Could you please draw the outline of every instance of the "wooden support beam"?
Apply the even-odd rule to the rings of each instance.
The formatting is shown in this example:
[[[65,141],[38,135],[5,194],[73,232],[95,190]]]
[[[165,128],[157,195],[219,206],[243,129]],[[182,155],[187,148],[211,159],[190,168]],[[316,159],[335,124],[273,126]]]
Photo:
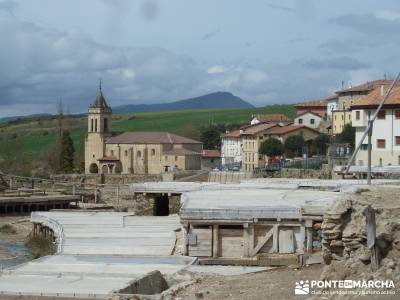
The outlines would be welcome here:
[[[250,257],[251,257],[255,256],[266,243],[273,235],[273,228],[268,231],[267,232],[265,236],[261,239],[255,248],[250,251]]]
[[[273,240],[272,253],[278,253],[279,249],[279,226],[278,224],[274,224],[272,229],[273,231]]]
[[[299,247],[297,250],[298,253],[304,254],[305,246],[306,227],[304,225],[300,227],[300,235],[298,243]]]
[[[213,225],[213,229],[212,238],[213,239],[212,244],[212,253],[214,258],[220,257],[219,256],[219,225]]]
[[[312,253],[313,247],[313,228],[311,227],[307,227],[306,230],[307,238],[306,236],[307,240],[306,250],[308,253]]]
[[[252,224],[245,223],[243,230],[243,257],[250,257],[250,253],[253,248],[254,250],[254,225]]]
[[[189,229],[188,225],[185,225],[181,228],[183,228],[183,240],[182,245],[183,243],[183,247],[182,251],[184,256],[187,256],[188,254],[188,227]]]

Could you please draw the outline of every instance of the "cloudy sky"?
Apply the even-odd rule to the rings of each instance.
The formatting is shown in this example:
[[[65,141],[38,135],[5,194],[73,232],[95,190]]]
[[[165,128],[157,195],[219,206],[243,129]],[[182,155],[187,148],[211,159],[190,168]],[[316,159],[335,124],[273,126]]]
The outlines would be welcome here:
[[[95,96],[99,78],[103,78],[104,93],[111,105],[166,102],[218,91],[229,91],[258,106],[274,103],[288,103],[325,96],[340,88],[342,80],[347,85],[383,77],[383,73],[393,78],[400,69],[399,45],[400,41],[400,4],[398,0],[250,0],[58,0],[0,0],[0,117],[33,113],[54,112],[61,97],[71,113],[84,112]]]

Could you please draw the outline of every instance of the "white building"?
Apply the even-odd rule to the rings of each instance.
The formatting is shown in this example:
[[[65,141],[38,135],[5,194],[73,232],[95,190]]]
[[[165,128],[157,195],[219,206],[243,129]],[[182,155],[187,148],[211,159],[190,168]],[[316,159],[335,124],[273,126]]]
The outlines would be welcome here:
[[[242,163],[242,152],[243,154],[241,131],[239,130],[234,131],[228,132],[222,136],[221,143],[221,159],[222,165],[237,163]]]
[[[250,124],[251,125],[255,125],[261,123],[277,124],[281,126],[284,126],[290,123],[292,123],[292,120],[285,115],[283,114],[268,114],[264,115],[257,115],[253,116],[251,121]]]
[[[385,103],[377,118],[374,122],[372,134],[372,166],[400,165],[400,87],[396,87],[392,91],[389,97]],[[370,94],[358,100],[352,107],[352,126],[356,128],[356,137],[355,144],[358,144],[368,124],[368,120],[373,116],[379,104],[383,99],[383,96],[386,92],[387,86],[383,86],[373,90]],[[361,148],[358,152],[356,157],[355,164],[359,166],[367,165],[367,156],[368,140],[366,136]]]
[[[333,111],[337,110],[338,108],[338,96],[336,95],[334,96],[330,96],[332,97],[327,98],[327,114],[326,112],[327,118],[328,120],[332,120]]]
[[[319,126],[322,120],[323,120],[321,116],[317,114],[310,111],[308,111],[298,115],[294,120],[294,124],[297,125],[302,125],[306,126],[310,128],[317,129]]]

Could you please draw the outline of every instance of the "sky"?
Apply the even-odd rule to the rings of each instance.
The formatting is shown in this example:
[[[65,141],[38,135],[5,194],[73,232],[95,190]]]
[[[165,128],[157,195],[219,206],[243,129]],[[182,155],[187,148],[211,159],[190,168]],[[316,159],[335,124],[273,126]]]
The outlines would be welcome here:
[[[133,104],[169,102],[219,91],[231,92],[256,106],[263,106],[276,103],[294,103],[328,96],[341,88],[343,82],[346,87],[386,76],[393,79],[400,70],[399,44],[400,40],[400,2],[396,0],[250,0],[52,0],[0,0],[0,117],[41,113],[54,113],[61,98],[68,112],[75,113],[85,112],[97,93],[99,78],[102,78],[103,93],[111,106]]]

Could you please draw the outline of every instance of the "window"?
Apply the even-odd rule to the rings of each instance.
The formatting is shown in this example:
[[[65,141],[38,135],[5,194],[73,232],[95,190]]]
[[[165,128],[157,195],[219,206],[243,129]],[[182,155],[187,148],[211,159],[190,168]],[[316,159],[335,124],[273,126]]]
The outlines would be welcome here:
[[[315,119],[310,119],[310,124],[315,124]]]
[[[93,132],[94,126],[94,121],[95,120],[91,119],[91,130],[89,131]]]
[[[368,144],[362,144],[361,146],[361,150],[365,150],[364,151],[368,150]]]
[[[175,156],[175,161],[178,161],[178,156]]]
[[[97,119],[95,119],[95,132],[97,132]]]
[[[335,114],[334,118],[336,122],[337,119],[337,116]]]
[[[341,116],[341,120],[344,120],[344,116],[342,114]]]
[[[303,124],[303,119],[301,118],[299,118],[298,121],[299,124]]]
[[[154,156],[155,156],[156,151],[154,150],[156,149],[152,149],[151,151],[151,155]]]
[[[385,148],[386,140],[384,139],[377,139],[377,148],[383,149]]]
[[[396,136],[395,139],[395,145],[398,146],[400,145],[400,136]]]
[[[382,166],[383,164],[382,158],[380,158],[379,161],[379,166]]]
[[[360,111],[356,111],[356,120],[360,120]]]
[[[104,120],[104,132],[108,132],[108,120],[106,117]]]
[[[349,120],[351,120],[351,114],[349,114],[348,117]]]
[[[114,156],[114,150],[111,150],[110,153],[111,156]]]
[[[137,151],[137,157],[139,157],[140,159],[141,155],[141,151]]]
[[[400,110],[398,109],[399,110],[395,110],[395,117],[396,119],[400,119]]]
[[[127,158],[128,154],[128,150],[125,150],[125,155]]]
[[[378,119],[385,119],[386,115],[386,111],[384,110],[380,110],[382,111],[379,111],[378,115]]]

